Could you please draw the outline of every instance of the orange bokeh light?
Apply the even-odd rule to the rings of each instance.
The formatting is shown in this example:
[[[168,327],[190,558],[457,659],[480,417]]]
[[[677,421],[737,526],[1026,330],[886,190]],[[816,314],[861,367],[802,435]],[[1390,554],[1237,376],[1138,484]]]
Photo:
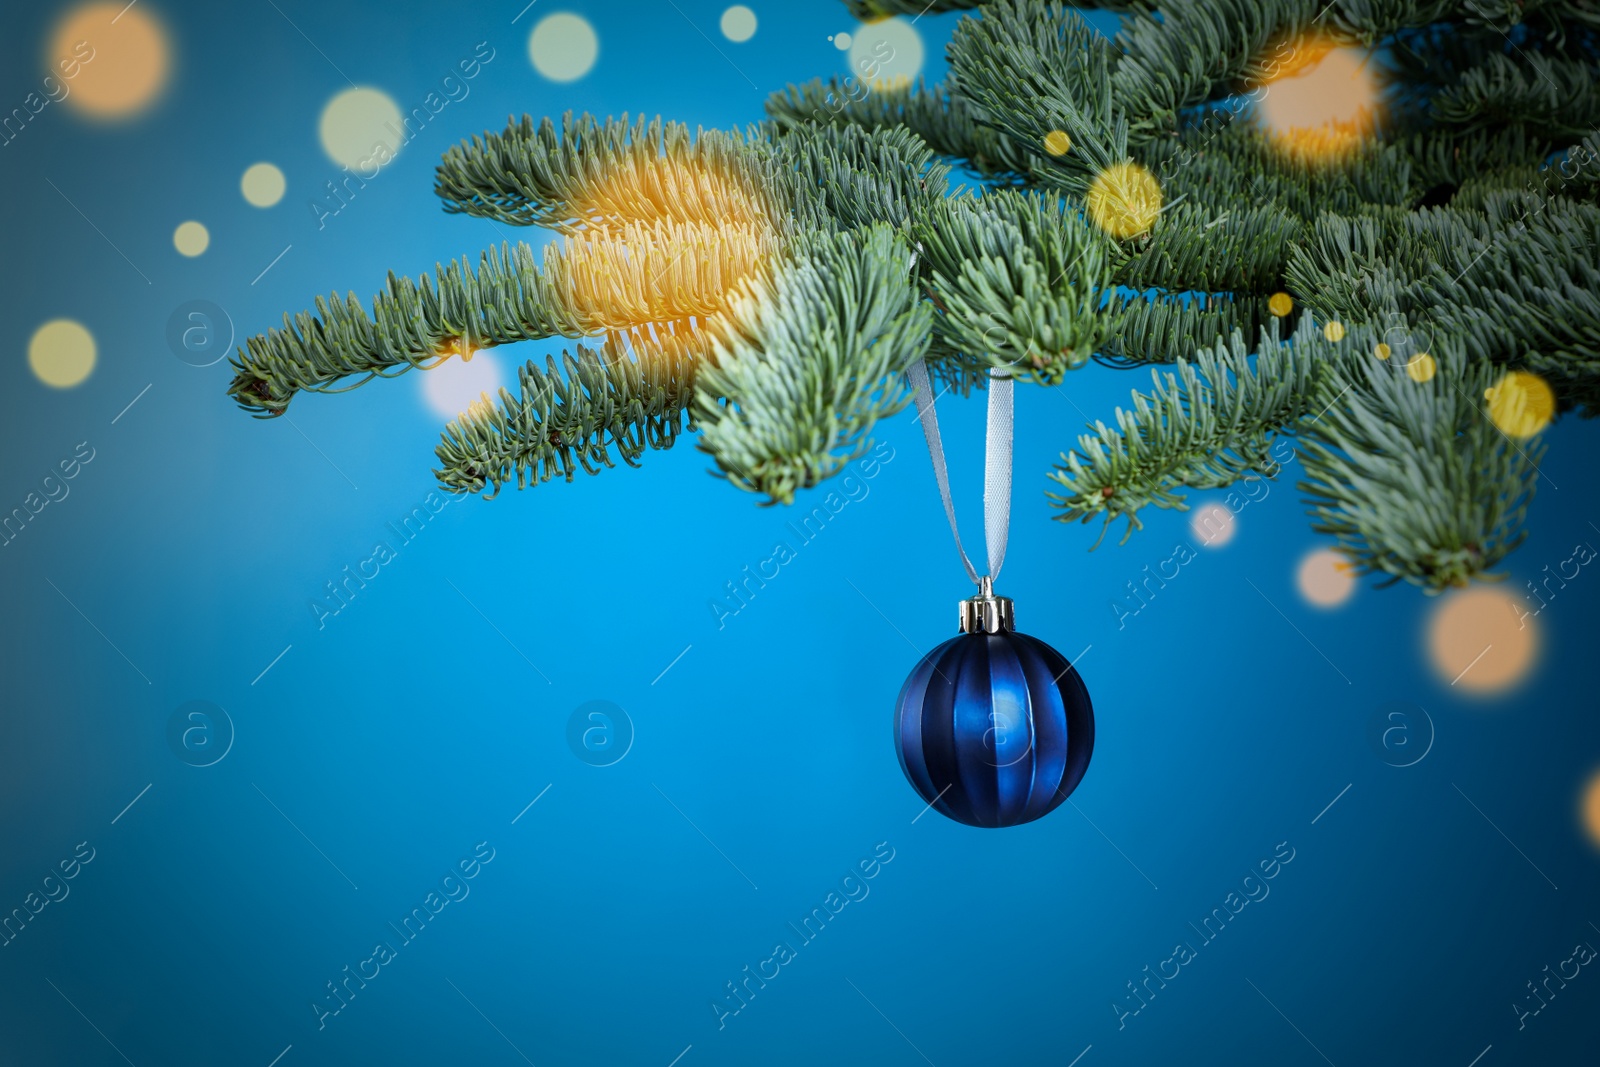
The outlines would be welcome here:
[[[1341,553],[1330,549],[1317,549],[1303,558],[1296,572],[1296,584],[1301,594],[1309,603],[1322,608],[1332,608],[1341,605],[1354,593],[1356,586],[1356,569],[1348,557]]]
[[[63,100],[71,107],[94,119],[115,120],[132,116],[151,104],[165,87],[170,71],[170,46],[163,25],[139,7],[114,3],[88,3],[71,10],[56,26],[49,40],[45,59],[51,75],[63,79],[68,91]]]
[[[1459,692],[1490,694],[1505,691],[1522,681],[1536,664],[1539,634],[1523,600],[1505,588],[1480,586],[1446,594],[1433,612],[1428,625],[1427,642],[1428,655],[1439,678]]]
[[[1597,770],[1589,779],[1580,798],[1580,814],[1585,827],[1593,843],[1600,848],[1600,770]]]
[[[1263,126],[1286,148],[1314,158],[1336,155],[1356,147],[1372,132],[1378,112],[1379,94],[1367,54],[1358,49],[1336,45],[1324,38],[1309,35],[1279,49],[1279,54],[1267,66],[1270,74],[1260,91],[1258,116]]]

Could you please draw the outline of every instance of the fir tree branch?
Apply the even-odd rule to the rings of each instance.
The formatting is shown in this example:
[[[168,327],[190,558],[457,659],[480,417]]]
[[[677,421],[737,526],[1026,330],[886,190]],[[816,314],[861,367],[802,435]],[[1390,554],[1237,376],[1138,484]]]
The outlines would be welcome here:
[[[835,226],[851,229],[883,222],[902,228],[944,196],[948,167],[938,161],[930,148],[913,132],[904,127],[870,130],[855,126],[813,126],[795,129],[779,140],[776,162],[794,175],[803,194],[813,198]]]
[[[1152,231],[1150,243],[1129,258],[1116,281],[1137,290],[1155,287],[1174,291],[1227,292],[1267,294],[1280,290],[1291,249],[1307,229],[1304,221],[1273,203],[1254,207],[1250,203],[1224,208],[1189,200],[1164,212]]]
[[[1254,359],[1237,331],[1229,341],[1176,360],[1172,371],[1152,371],[1153,390],[1149,394],[1134,393],[1132,409],[1117,408],[1114,428],[1097,421],[1049,476],[1065,490],[1046,494],[1061,511],[1058,521],[1103,519],[1103,533],[1118,516],[1129,520],[1124,542],[1141,525],[1137,512],[1148,504],[1164,508],[1186,508],[1182,488],[1218,488],[1250,475],[1271,475],[1277,471],[1269,447],[1282,428],[1311,413],[1317,379],[1336,355],[1333,346],[1316,337],[1285,344],[1265,333]]]
[[[990,363],[951,348],[935,332],[930,338],[929,345],[923,356],[935,394],[939,395],[947,390],[958,396],[966,397],[986,389],[990,368]]]
[[[984,0],[844,0],[845,5],[852,15],[865,22],[875,21],[893,15],[908,15],[919,17],[925,14],[934,14],[957,10],[964,10],[978,7]]]
[[[1119,367],[1130,367],[1148,363],[1171,363],[1185,352],[1213,349],[1236,331],[1250,337],[1280,321],[1270,313],[1268,295],[1134,293],[1122,289],[1111,296],[1112,305],[1103,311],[1118,324],[1095,358],[1100,362]],[[1292,327],[1293,317],[1285,321]]]
[[[539,225],[570,233],[594,225],[660,221],[745,226],[775,225],[791,206],[756,163],[758,155],[740,135],[716,130],[692,135],[685,125],[660,120],[599,119],[567,112],[559,128],[547,117],[535,125],[531,115],[510,123],[502,134],[484,133],[449,149],[437,169],[435,189],[447,212],[468,214],[516,225]]]
[[[1384,573],[1434,592],[1465,584],[1501,561],[1525,536],[1520,528],[1535,488],[1542,443],[1513,441],[1498,431],[1477,400],[1495,377],[1489,364],[1469,362],[1456,345],[1443,339],[1432,347],[1438,370],[1431,380],[1417,383],[1396,360],[1360,359],[1344,374],[1321,380],[1314,403],[1324,410],[1304,428],[1298,452],[1308,477],[1297,484],[1313,503],[1314,530],[1333,535],[1363,573]],[[1358,333],[1356,345],[1371,346],[1376,334]]]
[[[995,365],[1050,383],[1090,355],[1112,364],[1172,363],[1109,427],[1096,422],[1052,474],[1060,520],[1127,517],[1130,535],[1144,506],[1184,508],[1184,491],[1275,474],[1274,437],[1299,433],[1316,523],[1365,569],[1434,590],[1482,575],[1516,545],[1537,474],[1538,442],[1506,439],[1477,400],[1511,366],[1545,377],[1565,410],[1600,413],[1600,10],[1589,0],[1116,0],[1090,5],[1123,14],[1121,33],[1108,43],[1058,0],[994,0],[957,24],[946,83],[933,87],[811,81],[768,100],[769,122],[738,134],[641,119],[519,120],[447,151],[435,184],[447,211],[559,230],[567,239],[541,253],[505,247],[414,281],[393,276],[371,308],[335,296],[245,344],[229,391],[247,411],[279,415],[299,390],[336,391],[523,338],[605,335],[605,346],[522,368],[520,396],[504,389],[450,423],[438,447],[440,481],[451,491],[491,491],[636,461],[698,423],[704,449],[731,482],[776,504],[829,476],[868,446],[875,421],[905,406],[904,366],[924,354],[934,379],[963,393],[982,388]],[[1393,106],[1362,146],[1328,155],[1261,131],[1243,94],[1317,58],[1330,42],[1373,48]],[[1115,242],[1080,219],[1091,182],[1131,157],[1159,178],[1165,209],[1154,227]],[[1000,184],[1044,190],[947,198],[943,155]],[[846,0],[862,18],[971,8],[964,0]],[[1341,328],[1300,330],[1292,346],[1277,339],[1302,313]],[[1266,297],[1281,286],[1302,309],[1277,320]]]
[[[1327,0],[1165,0],[1156,11],[1153,5],[1126,18],[1116,41],[1122,52],[1112,81],[1118,108],[1128,117],[1130,139],[1138,143],[1176,127],[1180,112],[1238,89],[1262,82],[1292,59],[1299,39],[1312,26]]]
[[[236,372],[228,391],[243,408],[265,418],[282,414],[298,391],[343,392],[378,377],[392,377],[417,367],[429,370],[453,355],[522,340],[557,335],[578,336],[596,327],[576,314],[537,268],[532,249],[523,244],[484,252],[476,272],[465,258],[436,270],[437,284],[426,274],[417,283],[390,273],[386,289],[375,297],[370,318],[354,296],[316,300],[316,314],[285,315],[283,327],[249,339],[232,362]]]
[[[909,282],[911,252],[887,224],[820,237],[771,277],[747,282],[712,342],[714,359],[700,369],[695,412],[702,431],[701,449],[709,453],[732,485],[767,496],[767,503],[791,503],[796,490],[817,485],[871,446],[870,432],[877,420],[901,409],[910,398],[900,373],[927,348],[932,308],[916,300]]]
[[[1439,91],[1431,100],[1434,120],[1463,129],[1483,129],[1521,126],[1534,136],[1559,141],[1581,136],[1593,130],[1600,113],[1600,65],[1547,57],[1535,53],[1515,60],[1503,54],[1490,55],[1483,64],[1466,71],[1456,83]]]
[[[518,341],[558,335],[572,337],[720,312],[730,289],[739,279],[764,270],[780,250],[772,232],[657,222],[581,232],[543,250],[543,271],[535,266],[533,250],[524,244],[483,253],[477,272],[463,259],[415,282],[391,274],[386,290],[375,297],[371,319],[354,298],[317,300],[315,317],[306,313],[246,342],[248,353],[234,359],[236,374],[230,392],[245,409],[268,416],[282,414],[297,391],[342,392],[378,377],[392,377],[416,367],[432,369],[448,358]]]
[[[1123,114],[1113,108],[1111,73],[1114,60],[1110,45],[1078,15],[1055,0],[994,0],[984,6],[981,18],[965,18],[958,25],[947,51],[961,94],[977,106],[976,120],[1006,134],[1026,151],[1050,164],[1034,173],[1062,189],[1082,197],[1097,174],[1127,157],[1128,131]],[[1045,139],[1058,130],[1068,136],[1072,148],[1063,154],[1053,156],[1045,147]]]
[[[1600,207],[1509,193],[1489,198],[1485,211],[1496,236],[1480,259],[1458,275],[1428,280],[1426,318],[1438,331],[1460,337],[1467,356],[1474,361],[1524,367],[1541,375],[1565,403],[1584,406],[1586,416],[1600,415]]]
[[[1327,216],[1317,222],[1314,239],[1293,252],[1289,283],[1324,318],[1401,327],[1424,338],[1453,336],[1472,360],[1527,367],[1543,375],[1567,403],[1584,405],[1592,415],[1600,404],[1600,206],[1522,192],[1489,193],[1483,211],[1447,208],[1360,219]]]
[[[1571,147],[1552,163],[1536,191],[1551,194],[1566,195],[1600,202],[1600,128],[1588,134],[1580,143]]]
[[[1111,241],[1071,210],[1040,195],[1001,190],[979,198],[955,196],[936,205],[917,223],[915,234],[928,278],[927,291],[938,309],[934,327],[945,347],[966,354],[975,365],[1010,368],[1013,376],[1046,384],[1058,384],[1066,371],[1084,364],[1114,326],[1114,318],[1101,314],[1102,297],[1109,291],[1113,257]]]
[[[1440,185],[1458,187],[1470,180],[1518,166],[1540,165],[1554,146],[1554,142],[1533,138],[1523,126],[1499,129],[1466,131],[1436,130],[1415,133],[1399,144],[1412,164],[1416,186],[1420,192]],[[1342,206],[1330,210],[1343,211]]]
[[[791,85],[767,98],[766,112],[780,131],[787,132],[813,125],[856,125],[869,131],[902,125],[911,130],[939,154],[960,159],[984,177],[1010,182],[1020,181],[1039,161],[1001,133],[979,123],[975,107],[944,85],[927,88],[920,80],[912,85],[884,87],[836,77],[825,82],[819,78],[798,86]]]
[[[589,230],[565,239],[546,259],[544,276],[551,291],[561,294],[574,319],[588,328],[612,330],[695,317],[703,320],[723,310],[730,291],[742,279],[765,271],[780,253],[782,245],[772,229],[658,221]]]
[[[1364,46],[1371,46],[1408,29],[1429,25],[1449,16],[1460,6],[1460,0],[1338,0],[1325,15],[1326,19],[1339,35]]]
[[[543,371],[531,360],[519,371],[520,395],[501,388],[495,405],[483,400],[448,424],[435,451],[442,468],[434,471],[443,487],[454,492],[479,492],[489,487],[491,498],[514,479],[518,489],[542,483],[559,474],[570,483],[580,467],[591,475],[611,465],[611,448],[631,467],[647,449],[669,449],[683,428],[693,397],[693,382],[701,340],[690,327],[663,328],[656,337],[639,331],[611,334],[601,352],[579,345],[576,358],[563,350],[560,368],[550,356]]]
[[[1331,161],[1281,144],[1259,127],[1249,110],[1235,112],[1220,109],[1188,117],[1179,133],[1154,139],[1137,148],[1136,157],[1158,178],[1168,203],[1182,198],[1209,206],[1219,204],[1218,190],[1228,190],[1230,197],[1251,206],[1272,205],[1309,222],[1325,211],[1356,213],[1378,208],[1408,206],[1420,193],[1412,159],[1400,146],[1375,143]]]

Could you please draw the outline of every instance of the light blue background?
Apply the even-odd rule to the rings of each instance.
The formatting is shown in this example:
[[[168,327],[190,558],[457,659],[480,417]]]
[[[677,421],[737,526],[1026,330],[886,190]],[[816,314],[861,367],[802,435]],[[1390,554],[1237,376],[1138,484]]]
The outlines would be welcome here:
[[[1460,1064],[1593,1063],[1600,982],[1587,968],[1520,1032],[1511,1005],[1583,940],[1600,946],[1600,855],[1579,826],[1576,797],[1600,761],[1592,679],[1600,579],[1587,569],[1544,611],[1539,668],[1511,696],[1471,701],[1427,666],[1423,633],[1435,603],[1409,587],[1363,587],[1337,612],[1309,608],[1294,590],[1294,567],[1315,544],[1289,474],[1120,631],[1108,603],[1189,535],[1186,515],[1156,512],[1126,545],[1049,521],[1044,473],[1089,418],[1105,418],[1146,376],[1090,367],[1056,390],[1019,389],[1015,520],[1004,581],[1024,629],[1079,657],[1099,715],[1095,759],[1072,805],[1021,829],[980,832],[928,814],[900,774],[889,735],[893,698],[919,653],[950,635],[964,584],[911,415],[880,426],[892,458],[832,523],[720,630],[708,604],[788,535],[793,512],[766,510],[712,477],[691,439],[630,469],[450,505],[321,631],[307,603],[429,495],[439,419],[422,401],[421,375],[295,403],[289,421],[252,422],[226,397],[227,362],[199,370],[175,358],[163,337],[170,312],[191,298],[220,303],[244,338],[334,289],[368,299],[391,269],[412,275],[502,239],[491,224],[442,214],[430,188],[440,151],[515,114],[644,112],[714,128],[760,120],[765,93],[845,66],[829,35],[856,27],[839,4],[754,4],[761,28],[745,45],[723,40],[709,2],[572,3],[599,31],[599,64],[570,86],[544,82],[526,59],[530,25],[556,5],[441,5],[142,3],[170,29],[177,65],[163,102],[133,123],[98,127],[53,104],[0,154],[5,242],[0,507],[16,507],[83,440],[95,458],[0,556],[5,603],[1,909],[15,908],[83,840],[96,857],[0,955],[0,1063],[357,1063],[876,1064],[1107,1063]],[[318,147],[316,117],[349,76],[411,107],[482,40],[496,59],[346,210],[319,231],[305,201],[338,171]],[[1528,541],[1506,566],[1515,587],[1594,540],[1596,427],[1567,419],[1553,429]],[[322,1031],[309,1005],[483,841],[495,859]],[[882,842],[895,851],[869,887],[721,1030],[710,1006]],[[1282,842],[1294,861],[1122,1031],[1111,1006]],[[52,391],[28,372],[27,338],[55,316],[82,321],[99,341],[99,367],[81,388]],[[166,742],[168,716],[189,699],[225,707],[238,733],[227,758],[206,769],[185,765]],[[596,769],[567,748],[567,717],[590,699],[626,708],[637,736],[622,762]],[[1425,761],[1396,770],[1368,746],[1368,719],[1389,700],[1423,705],[1438,733]],[[7,108],[38,84],[41,43],[60,7],[8,12],[0,87]],[[983,403],[944,401],[957,496],[976,536]],[[243,202],[238,177],[259,159],[285,170],[289,195],[270,211]],[[172,228],[192,217],[210,227],[211,250],[191,261],[172,250]],[[919,20],[935,79],[955,15]]]

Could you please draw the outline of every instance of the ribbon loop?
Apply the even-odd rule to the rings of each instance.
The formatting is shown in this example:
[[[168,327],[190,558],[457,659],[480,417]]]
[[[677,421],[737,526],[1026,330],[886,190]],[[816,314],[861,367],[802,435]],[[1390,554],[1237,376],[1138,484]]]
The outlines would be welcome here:
[[[964,567],[970,580],[981,587],[997,578],[1004,561],[1008,541],[1014,420],[1013,379],[994,368],[990,370],[985,452],[984,527],[987,554],[987,574],[979,575],[962,543],[952,497],[931,385],[925,362],[920,359],[909,368],[908,375],[944,509]]]

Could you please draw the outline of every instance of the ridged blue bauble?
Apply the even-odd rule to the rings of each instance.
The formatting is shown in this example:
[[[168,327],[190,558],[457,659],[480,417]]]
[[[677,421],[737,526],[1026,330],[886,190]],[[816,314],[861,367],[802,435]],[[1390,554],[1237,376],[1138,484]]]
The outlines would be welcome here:
[[[895,722],[895,742],[902,769],[918,793],[942,815],[973,826],[996,827],[1019,825],[1042,817],[1063,802],[1079,784],[1089,764],[1094,740],[1094,719],[1089,693],[1074,667],[1052,647],[1028,635],[1008,630],[964,633],[940,645],[922,658],[900,691]]]

